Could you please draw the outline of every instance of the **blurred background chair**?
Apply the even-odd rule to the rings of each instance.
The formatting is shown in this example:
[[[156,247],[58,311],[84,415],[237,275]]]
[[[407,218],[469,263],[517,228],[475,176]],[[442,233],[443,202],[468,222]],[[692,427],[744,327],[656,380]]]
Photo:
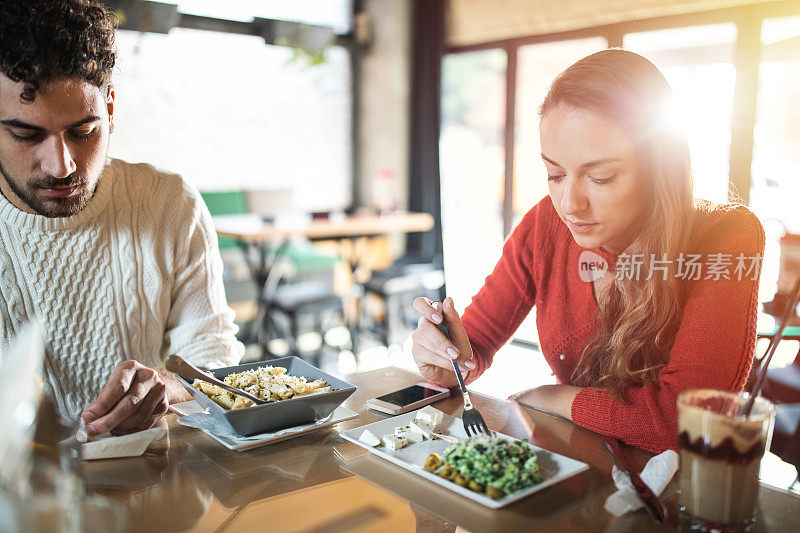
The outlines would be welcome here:
[[[775,403],[795,403],[800,404],[800,351],[798,351],[796,358],[792,363],[784,367],[768,369],[764,385],[762,394]]]
[[[228,303],[235,312],[240,329],[238,336],[245,345],[258,346],[258,351],[249,350],[247,359],[263,359],[287,355],[297,355],[317,362],[325,346],[325,334],[329,328],[343,323],[342,301],[334,291],[333,269],[339,258],[321,251],[306,241],[285,239],[265,246],[263,260],[249,245],[224,237],[219,237],[219,244],[224,266],[224,279]],[[212,216],[254,214],[266,219],[286,215],[291,204],[291,191],[281,190],[230,191],[201,193]],[[299,335],[315,331],[321,338],[312,350],[304,351],[298,342]]]
[[[388,346],[394,343],[401,343],[416,326],[418,316],[411,306],[416,297],[423,296],[435,301],[442,301],[445,296],[445,281],[441,257],[425,262],[414,256],[404,256],[393,263],[391,267],[373,272],[371,277],[364,286],[367,304],[363,306],[363,313],[360,334],[367,334],[380,340],[383,345]],[[370,299],[377,300],[380,305],[376,308],[368,304]]]
[[[790,364],[783,366],[777,366],[771,365],[767,370],[763,386],[761,391],[761,395],[775,404],[775,423],[770,447],[770,451],[784,461],[793,465],[800,473],[800,349]],[[781,336],[781,341],[800,341],[800,327],[793,326],[786,328]],[[763,361],[756,359],[751,370],[746,389],[751,390],[761,368]],[[771,339],[777,333],[773,330],[758,332],[758,339]],[[797,486],[800,482],[799,475],[791,486]],[[779,311],[782,313],[785,307]]]
[[[795,403],[791,404],[780,404],[776,405],[775,421],[770,451],[779,457],[784,461],[791,464],[800,472],[800,403]],[[792,485],[794,487],[800,487],[800,475],[798,475]]]
[[[762,395],[774,403],[800,403],[800,349],[790,364],[783,366],[777,366],[773,363],[767,372],[762,390]],[[790,326],[785,329],[781,337],[781,342],[788,341],[800,341],[800,327]],[[754,362],[748,382],[748,391],[751,387],[761,367],[762,361],[757,358]],[[776,334],[774,330],[758,332],[758,339],[771,339]]]
[[[284,339],[288,344],[286,354],[274,354],[268,341],[264,343],[264,359],[286,355],[295,355],[309,360],[318,367],[320,357],[326,345],[326,332],[333,327],[341,326],[344,322],[342,301],[329,284],[317,281],[301,281],[282,284],[264,296],[267,305],[266,316],[262,327],[267,339]],[[319,334],[319,344],[311,350],[302,350],[298,340],[303,332],[315,332]]]
[[[260,300],[260,314],[253,317],[251,329],[255,331],[255,338],[249,340],[261,347],[261,359],[293,355],[306,359],[316,366],[327,345],[325,340],[329,329],[344,326],[343,304],[340,295],[336,293],[333,280],[333,270],[339,258],[316,249],[310,242],[285,242],[275,253],[276,257],[270,272],[261,289]],[[306,334],[319,338],[317,342],[300,342],[300,337]]]

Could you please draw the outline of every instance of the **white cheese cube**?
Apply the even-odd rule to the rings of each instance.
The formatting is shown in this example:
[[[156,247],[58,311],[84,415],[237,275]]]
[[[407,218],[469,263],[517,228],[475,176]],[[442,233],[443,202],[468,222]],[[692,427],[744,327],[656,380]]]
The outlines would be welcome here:
[[[385,445],[387,449],[395,451],[401,449],[405,447],[409,444],[409,440],[406,437],[392,434],[382,437],[383,444]]]
[[[434,431],[434,429],[431,425],[426,422],[415,420],[410,423],[410,427],[415,431],[420,433],[427,438],[431,438]]]
[[[438,427],[442,422],[443,418],[443,413],[440,411],[430,406],[426,406],[417,413],[415,420],[427,423],[436,431]]]
[[[421,442],[426,438],[423,434],[415,430],[410,426],[403,426],[395,428],[395,435],[401,436],[406,438],[412,443],[417,443]]]
[[[358,440],[370,446],[375,447],[381,445],[381,440],[376,436],[368,430],[364,430]]]

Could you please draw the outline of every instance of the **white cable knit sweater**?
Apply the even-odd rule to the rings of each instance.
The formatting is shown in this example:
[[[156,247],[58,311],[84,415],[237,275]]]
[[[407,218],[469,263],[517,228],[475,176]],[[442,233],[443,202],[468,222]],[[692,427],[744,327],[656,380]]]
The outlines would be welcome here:
[[[222,265],[210,216],[198,192],[178,175],[161,172],[146,164],[131,164],[112,159],[104,170],[93,198],[83,211],[71,217],[49,218],[20,211],[0,194],[0,328],[5,346],[32,316],[41,322],[46,338],[45,378],[63,414],[76,419],[84,407],[96,398],[113,369],[123,360],[134,359],[152,368],[163,368],[166,357],[176,353],[197,365],[211,368],[237,364],[245,349],[236,339],[232,312],[226,304],[222,279]]]

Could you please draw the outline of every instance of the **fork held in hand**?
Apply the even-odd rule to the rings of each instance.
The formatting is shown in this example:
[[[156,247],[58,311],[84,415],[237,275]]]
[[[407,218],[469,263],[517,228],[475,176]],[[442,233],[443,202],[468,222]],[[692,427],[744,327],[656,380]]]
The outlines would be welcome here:
[[[462,421],[468,437],[479,434],[492,435],[479,411],[474,408],[471,401],[459,367],[455,359],[450,359],[461,390],[464,401],[464,409],[462,415]],[[449,340],[451,340],[445,321],[443,307],[441,303],[436,303],[437,309],[442,317],[442,321],[436,325],[440,332]]]

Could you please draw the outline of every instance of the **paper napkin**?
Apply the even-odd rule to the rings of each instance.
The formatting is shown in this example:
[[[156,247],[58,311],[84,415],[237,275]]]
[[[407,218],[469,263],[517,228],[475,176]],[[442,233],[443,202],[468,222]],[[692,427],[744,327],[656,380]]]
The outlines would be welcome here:
[[[152,443],[165,437],[167,432],[165,428],[161,427],[155,427],[146,430],[118,437],[110,436],[82,444],[82,453],[83,459],[88,460],[140,456]]]
[[[660,495],[674,475],[678,468],[678,454],[672,450],[668,450],[651,458],[640,474],[641,478],[656,495]],[[629,477],[615,466],[612,469],[612,479],[619,490],[608,497],[605,503],[605,509],[615,516],[619,516],[627,512],[635,510],[644,505],[638,497]]]

